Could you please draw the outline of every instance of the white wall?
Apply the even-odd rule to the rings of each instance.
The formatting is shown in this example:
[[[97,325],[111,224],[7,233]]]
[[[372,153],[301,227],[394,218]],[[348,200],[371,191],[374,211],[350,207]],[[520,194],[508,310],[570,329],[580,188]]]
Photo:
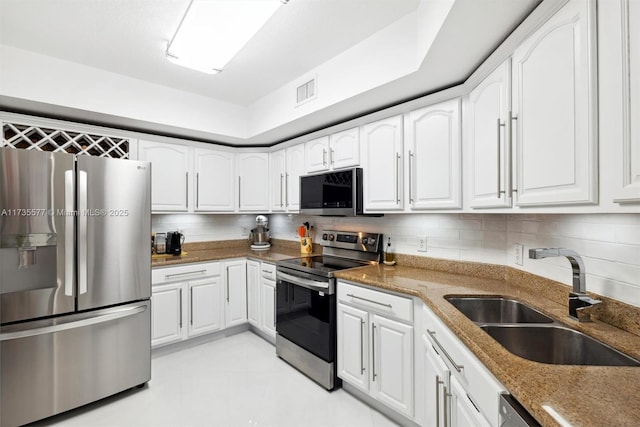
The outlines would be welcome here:
[[[255,227],[255,219],[256,215],[211,215],[189,214],[154,214],[152,217],[152,233],[158,232],[181,231],[185,236],[185,243],[242,239],[248,239],[248,234],[243,234],[243,228],[249,231]]]
[[[505,214],[413,214],[409,215],[388,215],[378,218],[337,218],[293,216],[290,223],[287,215],[270,215],[273,236],[282,239],[297,240],[296,228],[304,221],[308,221],[318,229],[359,230],[380,232],[391,237],[393,246],[400,253],[450,259],[475,261],[507,265],[517,268],[570,285],[572,281],[570,263],[564,258],[549,258],[542,260],[531,260],[527,258],[528,249],[535,247],[563,247],[572,249],[583,255],[587,274],[587,290],[640,307],[640,214],[509,215]],[[524,266],[514,264],[513,247],[515,243],[525,244]],[[427,236],[427,253],[417,252],[417,240],[419,236]]]

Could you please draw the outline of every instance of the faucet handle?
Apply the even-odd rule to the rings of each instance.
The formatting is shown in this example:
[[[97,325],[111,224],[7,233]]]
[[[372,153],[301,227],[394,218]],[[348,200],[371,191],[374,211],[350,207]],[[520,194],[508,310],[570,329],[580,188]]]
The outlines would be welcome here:
[[[602,301],[591,298],[589,295],[581,293],[570,293],[569,298],[569,315],[580,322],[591,322],[591,310],[594,306],[602,303]]]

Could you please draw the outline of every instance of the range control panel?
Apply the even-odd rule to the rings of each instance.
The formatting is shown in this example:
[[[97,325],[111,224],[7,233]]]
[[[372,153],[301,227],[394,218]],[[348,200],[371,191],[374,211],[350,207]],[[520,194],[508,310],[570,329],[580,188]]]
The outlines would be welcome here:
[[[372,233],[325,230],[321,234],[321,244],[324,246],[371,252],[378,252],[382,244],[382,234]]]

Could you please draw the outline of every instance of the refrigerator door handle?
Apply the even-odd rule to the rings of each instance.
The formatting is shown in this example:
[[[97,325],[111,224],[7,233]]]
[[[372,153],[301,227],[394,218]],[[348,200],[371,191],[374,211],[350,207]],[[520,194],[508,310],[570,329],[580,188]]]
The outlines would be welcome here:
[[[74,272],[74,250],[75,246],[74,233],[74,223],[75,217],[73,213],[75,206],[74,196],[75,192],[74,170],[65,170],[65,182],[64,205],[65,212],[64,225],[65,230],[64,245],[65,266],[64,271],[64,293],[68,296],[74,296],[73,282]]]
[[[27,329],[23,330],[4,333],[0,333],[0,342],[48,334],[59,332],[111,321],[135,315],[144,312],[147,307],[146,303],[138,306],[123,308],[116,308],[105,314],[93,317],[71,322],[31,329]]]
[[[78,235],[78,272],[79,294],[83,294],[87,292],[87,278],[88,272],[87,259],[88,261],[87,252],[88,247],[87,242],[87,223],[88,219],[87,210],[88,203],[87,198],[87,171],[79,171],[78,174]]]

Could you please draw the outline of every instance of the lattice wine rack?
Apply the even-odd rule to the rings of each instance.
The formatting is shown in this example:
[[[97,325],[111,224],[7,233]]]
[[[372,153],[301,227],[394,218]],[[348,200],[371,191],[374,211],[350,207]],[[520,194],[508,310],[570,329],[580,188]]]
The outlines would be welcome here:
[[[3,133],[3,145],[21,149],[54,152],[65,152],[75,154],[82,154],[99,157],[129,159],[130,141],[125,138],[113,137],[49,128],[12,123],[2,123]]]

